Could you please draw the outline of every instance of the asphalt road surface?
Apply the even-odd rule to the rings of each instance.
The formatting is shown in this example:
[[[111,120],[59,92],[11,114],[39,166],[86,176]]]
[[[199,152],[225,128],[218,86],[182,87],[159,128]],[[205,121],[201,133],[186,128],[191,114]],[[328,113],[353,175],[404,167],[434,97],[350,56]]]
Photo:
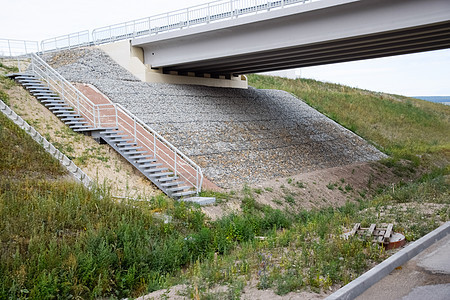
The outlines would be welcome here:
[[[450,233],[446,237],[435,243],[402,266],[397,268],[379,282],[368,289],[356,299],[359,300],[392,300],[396,299],[407,300],[450,300]]]

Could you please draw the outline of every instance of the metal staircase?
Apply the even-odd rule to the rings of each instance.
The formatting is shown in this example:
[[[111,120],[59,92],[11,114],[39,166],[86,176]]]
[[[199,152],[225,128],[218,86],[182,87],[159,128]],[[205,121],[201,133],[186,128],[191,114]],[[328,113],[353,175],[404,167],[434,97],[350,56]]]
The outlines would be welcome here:
[[[16,73],[7,75],[18,82],[42,103],[46,107],[74,131],[92,136],[101,142],[105,142],[119,153],[147,178],[151,181],[168,196],[178,200],[191,195],[198,194],[201,190],[203,176],[200,168],[192,161],[152,129],[120,105],[115,103],[105,104],[94,104],[36,55],[32,54],[31,59],[32,64],[27,73]]]
[[[77,132],[90,132],[96,130],[101,130],[101,128],[95,128],[91,125],[79,114],[56,93],[51,90],[33,75],[24,73],[14,73],[7,76],[13,79],[24,87],[46,107],[74,131]]]

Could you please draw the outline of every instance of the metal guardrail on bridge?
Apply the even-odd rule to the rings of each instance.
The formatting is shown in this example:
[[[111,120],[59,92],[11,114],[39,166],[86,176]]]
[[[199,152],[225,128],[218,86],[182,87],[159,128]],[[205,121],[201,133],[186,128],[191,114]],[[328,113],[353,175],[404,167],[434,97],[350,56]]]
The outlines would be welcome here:
[[[39,52],[39,45],[37,41],[20,40],[8,39],[0,39],[0,57],[7,58],[11,58],[28,54],[33,53]]]
[[[90,37],[89,30],[84,30],[86,31],[82,31],[52,38],[41,41],[41,48],[42,52],[49,52],[53,51],[68,50],[88,46],[90,45]]]
[[[0,39],[0,57],[5,56],[13,57],[31,53],[47,52],[78,48],[93,45],[103,44],[125,39],[129,39],[144,36],[155,35],[159,33],[172,31],[229,19],[237,18],[241,16],[254,14],[275,9],[281,9],[287,6],[298,5],[313,2],[322,1],[324,0],[218,0],[212,2],[166,13],[126,22],[93,29],[91,35],[88,30],[68,34],[48,39],[42,40],[40,44],[41,48],[40,51],[38,42],[30,41]]]
[[[213,2],[167,13],[140,19],[103,27],[94,29],[92,32],[93,44],[99,44],[108,43],[120,40],[152,35],[165,32],[182,29],[217,21],[236,18],[240,16],[254,14],[265,11],[282,8],[288,6],[320,1],[322,0],[223,0],[219,0]]]

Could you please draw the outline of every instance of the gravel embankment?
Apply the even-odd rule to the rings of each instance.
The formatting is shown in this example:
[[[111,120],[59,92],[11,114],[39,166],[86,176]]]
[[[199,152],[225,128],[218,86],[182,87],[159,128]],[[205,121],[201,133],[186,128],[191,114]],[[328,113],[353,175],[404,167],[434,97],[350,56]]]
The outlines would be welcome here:
[[[297,98],[283,91],[248,89],[248,90],[148,83],[141,82],[98,49],[81,49],[45,55],[44,59],[54,67],[69,81],[93,84],[113,101],[121,104],[156,130],[202,167],[206,176],[221,187],[229,188],[292,175],[320,169],[341,166],[357,162],[377,160],[386,156],[361,138],[318,112]]]

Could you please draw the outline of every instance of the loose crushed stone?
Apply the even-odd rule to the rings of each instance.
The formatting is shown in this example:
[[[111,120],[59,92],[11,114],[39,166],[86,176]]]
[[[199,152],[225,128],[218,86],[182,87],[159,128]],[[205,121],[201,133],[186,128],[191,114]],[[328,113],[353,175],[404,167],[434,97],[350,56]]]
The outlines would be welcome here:
[[[378,160],[386,156],[360,137],[336,123],[287,92],[275,90],[217,88],[200,86],[177,85],[142,82],[112,60],[106,53],[96,48],[86,48],[42,55],[45,60],[69,81],[92,84],[113,101],[121,104],[159,133],[202,167],[204,174],[217,185],[226,188],[241,186],[245,183],[252,184],[276,178],[354,163]]]

